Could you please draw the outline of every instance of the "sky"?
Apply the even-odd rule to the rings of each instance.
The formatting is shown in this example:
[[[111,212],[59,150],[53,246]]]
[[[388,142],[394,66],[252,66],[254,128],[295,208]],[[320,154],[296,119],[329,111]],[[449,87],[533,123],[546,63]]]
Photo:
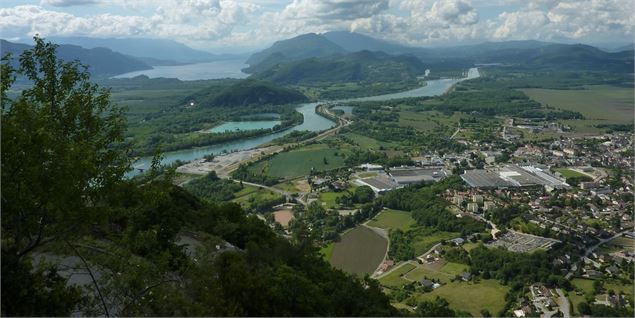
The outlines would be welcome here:
[[[529,39],[546,41],[596,44],[607,43],[632,43],[634,39],[635,15],[634,0],[367,0],[246,0],[242,1],[222,0],[39,0],[25,1],[3,0],[0,4],[0,38],[23,43],[36,34],[43,36],[78,36],[128,38],[132,37],[172,39],[196,48],[214,52],[238,52],[254,50],[269,46],[275,41],[310,32],[320,33],[330,31],[344,30],[362,33],[378,38],[413,46],[444,46],[492,41],[519,40]]]

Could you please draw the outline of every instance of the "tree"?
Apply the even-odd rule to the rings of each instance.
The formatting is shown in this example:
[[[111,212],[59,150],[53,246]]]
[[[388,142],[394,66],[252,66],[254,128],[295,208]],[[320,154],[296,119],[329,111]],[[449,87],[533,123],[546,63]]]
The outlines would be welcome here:
[[[375,195],[372,189],[368,186],[358,186],[354,191],[354,196],[355,200],[353,200],[357,203],[365,203],[369,202],[373,200]]]
[[[453,310],[449,308],[448,302],[444,299],[437,296],[434,301],[426,301],[422,302],[417,306],[416,315],[422,317],[453,317],[457,315]]]
[[[66,63],[56,58],[56,46],[35,36],[35,48],[23,52],[20,58],[20,67],[17,71],[9,66],[9,57],[2,59],[3,80],[0,93],[2,100],[2,196],[2,271],[4,278],[27,273],[21,270],[30,267],[29,256],[33,250],[42,245],[53,242],[70,242],[98,224],[103,223],[108,207],[102,204],[104,190],[113,188],[121,179],[129,164],[126,151],[115,145],[123,140],[125,121],[122,110],[111,103],[109,92],[90,82],[86,67],[76,62]],[[36,270],[28,280],[33,282],[44,281],[44,285],[31,284],[33,288],[40,286],[60,295],[66,293],[66,297],[72,297],[73,290],[47,284],[61,279],[53,271],[48,274],[49,280],[39,277],[45,273]],[[16,100],[9,100],[6,93],[13,83],[15,73],[23,76],[33,83],[31,87],[24,90]],[[36,309],[9,307],[14,312],[4,312],[6,298],[2,297],[3,314],[24,314]],[[34,296],[33,301],[25,306],[46,306],[43,301],[51,298]],[[2,279],[2,288],[9,291],[21,287],[9,285],[18,282]],[[72,302],[60,301],[60,306],[66,305],[68,310],[72,309]],[[64,312],[59,308],[46,313],[51,314]]]
[[[125,151],[112,145],[123,140],[125,121],[121,109],[110,103],[109,92],[89,82],[89,73],[77,62],[65,63],[55,57],[56,46],[35,36],[35,48],[24,51],[20,58],[21,66],[18,73],[25,76],[34,83],[31,88],[23,90],[21,96],[14,101],[5,100],[7,86],[2,86],[3,105],[2,112],[2,201],[3,209],[2,228],[6,249],[21,258],[43,243],[54,240],[64,240],[83,233],[78,224],[90,224],[89,220],[97,222],[103,216],[102,207],[98,206],[101,189],[112,187],[122,176],[128,167],[128,159]],[[9,70],[8,66],[3,65],[3,70]]]

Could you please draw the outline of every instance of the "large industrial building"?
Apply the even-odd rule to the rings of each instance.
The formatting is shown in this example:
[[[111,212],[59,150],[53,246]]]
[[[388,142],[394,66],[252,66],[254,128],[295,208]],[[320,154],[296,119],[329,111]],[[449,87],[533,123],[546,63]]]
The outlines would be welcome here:
[[[430,167],[426,168],[416,167],[399,167],[395,168],[391,168],[389,174],[393,181],[401,185],[415,184],[423,182],[426,183],[430,183],[435,182],[447,176],[449,174],[441,167]]]
[[[507,165],[508,166],[494,168],[489,170],[469,170],[460,176],[469,186],[477,188],[501,188],[524,187],[544,186],[548,189],[569,188],[567,183],[551,174],[546,167],[529,166]]]

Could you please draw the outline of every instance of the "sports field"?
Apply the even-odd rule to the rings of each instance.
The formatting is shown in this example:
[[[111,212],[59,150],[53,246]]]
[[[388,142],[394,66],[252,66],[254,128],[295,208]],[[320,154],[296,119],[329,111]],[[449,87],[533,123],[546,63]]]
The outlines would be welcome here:
[[[406,211],[393,210],[389,209],[388,210],[384,210],[374,217],[368,224],[370,226],[382,228],[387,230],[396,229],[400,229],[405,231],[409,229],[416,224],[415,220],[411,218],[411,213]]]
[[[388,245],[388,241],[372,230],[364,226],[359,226],[343,235],[340,241],[335,244],[330,261],[333,266],[346,272],[362,276],[366,274],[371,274],[379,265],[383,261]]]
[[[578,172],[577,171],[565,168],[559,168],[554,170],[558,172],[564,177],[566,178],[579,177],[585,178],[584,177],[590,178],[589,177],[589,176],[585,174]]]
[[[323,144],[316,144],[297,149],[289,152],[280,153],[267,160],[260,162],[249,169],[256,174],[264,173],[273,177],[291,177],[308,175],[312,168],[316,171],[324,171],[344,167],[344,151],[338,151],[338,149],[333,149]]]

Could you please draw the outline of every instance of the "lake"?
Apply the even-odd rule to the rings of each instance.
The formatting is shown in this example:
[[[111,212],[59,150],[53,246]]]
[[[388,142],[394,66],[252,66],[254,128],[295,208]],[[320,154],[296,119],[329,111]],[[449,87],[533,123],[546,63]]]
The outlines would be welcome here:
[[[334,122],[317,114],[314,110],[319,103],[306,103],[298,106],[296,110],[302,114],[304,118],[303,123],[286,130],[272,134],[208,146],[169,152],[163,153],[164,158],[162,164],[170,164],[178,160],[185,161],[190,161],[201,158],[206,155],[211,154],[220,154],[224,152],[228,152],[251,149],[271,141],[294,131],[321,131],[326,130],[335,126]],[[434,96],[443,94],[455,84],[466,79],[476,78],[480,76],[477,68],[471,68],[468,73],[468,77],[461,79],[444,79],[427,81],[427,85],[416,89],[398,93],[359,98],[348,99],[337,101],[344,102],[366,100],[385,100],[409,97]],[[147,169],[151,166],[152,157],[143,157],[137,161],[132,165],[135,169],[125,174],[129,177],[139,174],[138,168]]]
[[[112,78],[131,78],[141,75],[145,75],[151,78],[175,78],[186,81],[193,80],[219,79],[222,78],[246,78],[249,74],[244,73],[240,70],[248,66],[244,63],[246,59],[233,59],[229,60],[172,66],[153,66],[154,69],[131,72],[115,76]]]
[[[226,122],[222,124],[205,131],[205,132],[216,133],[220,133],[232,131],[244,131],[262,129],[270,129],[277,125],[278,125],[282,122],[278,120],[263,120],[259,121],[234,121]]]

